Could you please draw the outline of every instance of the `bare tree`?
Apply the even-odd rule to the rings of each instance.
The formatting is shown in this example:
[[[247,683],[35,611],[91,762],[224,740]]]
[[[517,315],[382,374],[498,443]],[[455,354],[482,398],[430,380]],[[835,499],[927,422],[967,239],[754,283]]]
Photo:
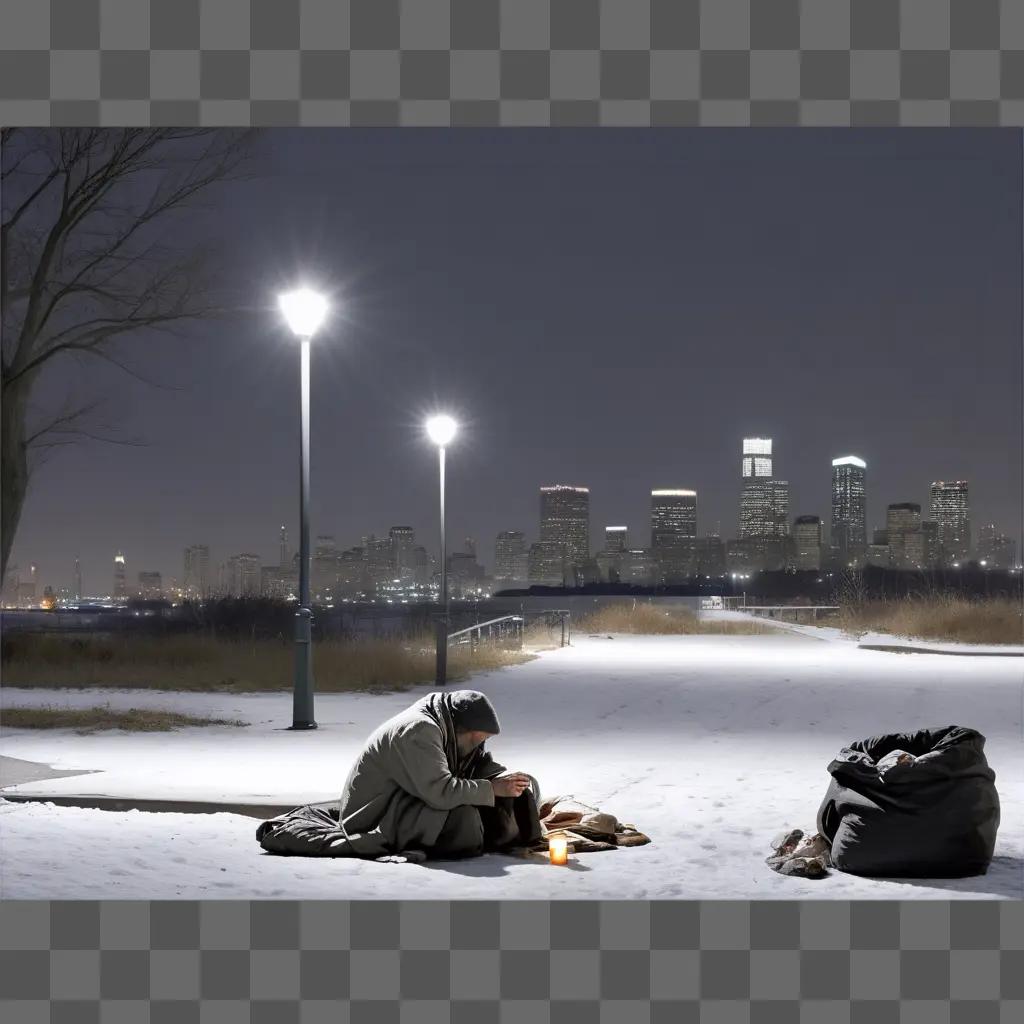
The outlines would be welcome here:
[[[34,401],[41,379],[57,362],[73,356],[107,361],[133,374],[118,348],[124,341],[133,343],[153,332],[171,332],[193,321],[226,315],[211,245],[200,242],[195,207],[216,185],[243,177],[256,133],[250,130],[182,128],[138,129],[5,129],[0,136],[0,188],[3,194],[0,233],[0,378],[2,389],[0,452],[2,543],[1,574],[5,574],[30,479],[41,453],[87,438],[107,439],[93,421],[101,400],[89,395],[47,411]],[[178,239],[194,235],[194,242],[170,244],[171,226],[184,215],[193,219],[179,230]]]

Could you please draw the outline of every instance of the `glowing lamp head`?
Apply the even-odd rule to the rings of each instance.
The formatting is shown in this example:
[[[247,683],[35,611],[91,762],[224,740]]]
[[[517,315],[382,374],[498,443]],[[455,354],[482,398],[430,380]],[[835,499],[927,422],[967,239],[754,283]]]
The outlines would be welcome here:
[[[457,424],[452,418],[446,415],[438,415],[427,420],[426,431],[431,441],[441,447],[446,446],[454,437],[457,431]]]
[[[300,338],[308,338],[315,334],[324,321],[327,311],[327,302],[323,296],[309,289],[299,289],[280,295],[279,304],[282,313],[291,330]]]

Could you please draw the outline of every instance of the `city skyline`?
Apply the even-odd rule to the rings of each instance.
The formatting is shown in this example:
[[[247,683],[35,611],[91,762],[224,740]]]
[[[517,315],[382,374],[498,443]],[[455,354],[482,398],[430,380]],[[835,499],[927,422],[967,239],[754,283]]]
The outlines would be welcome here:
[[[299,280],[328,288],[337,311],[312,350],[312,530],[347,540],[407,522],[434,549],[436,480],[432,447],[422,439],[422,419],[437,409],[449,410],[464,427],[449,453],[449,536],[482,538],[485,560],[499,530],[522,530],[535,539],[537,486],[566,480],[591,488],[591,545],[607,523],[629,524],[633,544],[644,543],[652,487],[696,489],[701,535],[721,521],[723,536],[734,535],[738,503],[737,438],[771,435],[779,452],[777,474],[789,484],[788,520],[813,513],[830,523],[828,464],[852,451],[868,462],[867,532],[884,526],[889,503],[910,501],[929,508],[931,481],[969,479],[973,518],[1020,538],[1020,150],[999,131],[823,132],[607,134],[479,133],[271,133],[263,170],[205,218],[229,242],[235,286],[251,315],[226,325],[199,324],[178,343],[145,339],[122,350],[137,373],[167,386],[155,390],[106,365],[56,367],[45,391],[56,400],[79,379],[112,397],[112,419],[121,437],[143,437],[149,447],[89,445],[55,455],[32,482],[11,560],[65,586],[78,556],[85,589],[110,578],[112,555],[122,549],[133,569],[180,576],[183,547],[205,542],[218,559],[254,549],[269,561],[282,523],[296,544],[297,352],[274,307],[277,292]]]
[[[737,491],[736,530],[716,533],[701,520],[698,489],[649,488],[650,504],[646,519],[640,524],[610,525],[590,514],[591,489],[581,485],[549,484],[540,486],[541,510],[533,525],[502,529],[482,547],[491,557],[477,552],[479,534],[475,531],[449,541],[449,555],[464,552],[463,544],[472,542],[474,556],[493,576],[499,572],[498,544],[507,537],[522,538],[524,559],[534,543],[555,539],[554,531],[545,532],[545,499],[552,492],[583,492],[591,557],[609,549],[608,540],[614,531],[623,531],[635,543],[629,546],[649,550],[658,548],[654,523],[669,512],[672,502],[684,502],[696,516],[695,525],[682,530],[689,537],[720,536],[723,540],[740,539],[747,473],[747,451],[744,447],[743,481]],[[238,572],[231,564],[234,560],[254,558],[265,568],[284,565],[298,554],[289,543],[287,527],[280,525],[277,537],[278,559],[263,557],[274,546],[269,543],[237,545],[222,553],[211,552],[210,546],[198,540],[183,546],[183,557],[175,567],[160,568],[144,560],[126,567],[126,556],[120,548],[108,566],[108,578],[115,581],[110,593],[116,597],[119,576],[131,592],[135,580],[151,574],[162,576],[166,589],[174,579],[182,589],[188,589],[190,573],[190,557],[203,557],[203,574],[212,587],[219,574]],[[865,549],[870,550],[872,535],[891,534],[894,510],[917,509],[917,526],[924,520],[936,521],[943,503],[936,500],[936,493],[962,492],[956,506],[966,514],[968,537],[964,550],[973,552],[979,543],[978,531],[992,528],[1012,539],[1023,556],[1024,548],[1019,535],[977,513],[967,492],[968,480],[934,480],[927,486],[931,502],[888,501],[882,502],[883,514],[880,523],[867,522]],[[413,535],[401,545],[408,548],[414,544],[425,548],[432,561],[440,554],[436,528],[423,531],[416,526],[392,525],[379,531],[361,532],[350,545],[333,533],[313,531],[316,543],[327,542],[339,552],[370,543],[385,541],[397,533]],[[818,521],[817,533],[824,548],[842,544],[829,521],[836,514],[835,493],[824,513],[790,510],[786,532],[796,538],[796,527],[812,519]],[[38,577],[38,586],[68,587],[70,593],[82,593],[81,557],[76,555],[67,584],[47,575],[44,561],[32,558],[21,571],[23,579],[29,566]],[[852,466],[867,474],[866,495],[871,498],[870,464],[856,456],[846,455],[831,460],[833,490],[836,470]],[[85,588],[85,593],[93,597],[107,593],[101,585],[93,589]],[[755,440],[772,448],[773,438],[745,439],[744,446]],[[894,567],[900,567],[902,548],[894,550]],[[771,477],[771,455],[765,476]],[[20,570],[18,563],[12,561],[12,569]],[[663,511],[655,511],[660,501]],[[941,527],[938,539],[943,540]]]

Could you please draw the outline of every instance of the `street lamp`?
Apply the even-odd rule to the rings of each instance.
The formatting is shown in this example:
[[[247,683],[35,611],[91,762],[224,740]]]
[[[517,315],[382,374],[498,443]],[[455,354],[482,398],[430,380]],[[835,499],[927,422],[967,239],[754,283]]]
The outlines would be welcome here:
[[[445,457],[446,447],[456,435],[457,425],[451,417],[446,415],[436,415],[426,421],[426,432],[431,441],[438,446],[439,454],[440,533],[441,567],[442,577],[440,601],[443,610],[437,625],[436,644],[436,686],[446,685],[447,653],[449,617],[449,604],[447,574],[445,521]]]
[[[310,590],[309,497],[309,443],[310,341],[323,322],[328,309],[324,296],[304,287],[279,296],[279,307],[289,327],[300,341],[300,552],[298,608],[296,613],[294,693],[292,730],[316,729],[313,709],[313,689]]]

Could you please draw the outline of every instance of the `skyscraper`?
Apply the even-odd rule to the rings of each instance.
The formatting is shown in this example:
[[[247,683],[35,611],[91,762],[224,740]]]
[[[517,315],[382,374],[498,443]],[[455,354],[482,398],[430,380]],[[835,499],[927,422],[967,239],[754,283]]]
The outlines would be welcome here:
[[[239,597],[259,596],[261,587],[261,569],[259,556],[251,553],[242,553],[229,558],[227,564],[227,590],[230,596]]]
[[[530,585],[555,587],[565,585],[569,572],[567,564],[566,546],[563,542],[555,540],[542,540],[530,546],[529,553],[528,572]]]
[[[993,523],[980,527],[977,548],[977,558],[988,568],[1008,569],[1014,567],[1015,561],[1016,545],[1014,539],[1000,532]]]
[[[125,557],[122,552],[118,552],[114,561],[114,579],[113,596],[115,600],[126,600],[128,596],[126,581]]]
[[[970,552],[970,518],[968,484],[966,480],[933,482],[931,486],[931,518],[937,525],[938,540],[942,559],[946,564],[966,561]]]
[[[801,570],[821,570],[822,538],[822,526],[820,517],[813,515],[802,515],[795,518],[792,534],[792,551],[791,564],[793,568]]]
[[[185,549],[184,556],[184,589],[185,597],[194,600],[202,600],[210,596],[209,561],[209,546],[200,544],[195,544]]]
[[[410,585],[414,582],[415,568],[413,557],[413,552],[416,546],[415,541],[415,534],[413,528],[408,526],[392,526],[389,531],[389,537],[395,578],[403,584]]]
[[[697,527],[697,491],[688,489],[653,489],[651,493],[651,551],[659,566],[660,582],[666,585],[681,583],[694,574]]]
[[[628,549],[628,528],[624,526],[606,526],[604,547],[595,556],[598,577],[598,581],[616,583],[621,581],[625,556]]]
[[[138,593],[141,598],[148,600],[157,600],[163,597],[162,574],[157,571],[140,571],[138,574]]]
[[[865,557],[867,544],[865,491],[866,487],[866,462],[853,454],[832,459],[832,524],[831,543],[840,565],[844,567],[861,563]]]
[[[498,533],[495,544],[494,580],[496,584],[506,585],[525,582],[529,578],[528,555],[523,531],[503,531]]]
[[[563,545],[567,564],[565,585],[576,586],[577,577],[590,558],[589,535],[589,488],[565,485],[540,487],[540,542],[545,543],[559,543]]]
[[[83,596],[82,578],[80,560],[76,557],[74,565],[73,582],[73,597],[76,601],[80,601]]]
[[[745,563],[743,567],[777,569],[784,566],[786,539],[789,533],[789,486],[786,480],[776,479],[773,474],[772,438],[744,438],[742,451],[739,532],[739,543],[732,546],[734,564]]]
[[[774,488],[771,483],[772,477],[772,440],[768,438],[747,438],[742,441],[741,488],[739,526],[739,538],[744,539],[769,536],[775,534]]]
[[[901,569],[919,569],[923,567],[924,559],[924,547],[921,529],[921,509],[919,504],[908,502],[890,504],[887,509],[886,533],[889,550],[889,559],[891,567]]]
[[[605,531],[605,543],[604,550],[607,552],[622,552],[628,549],[628,528],[625,526],[606,526]]]
[[[288,542],[286,528],[283,524],[280,528],[279,553],[279,565],[281,569],[290,568],[290,560]]]

